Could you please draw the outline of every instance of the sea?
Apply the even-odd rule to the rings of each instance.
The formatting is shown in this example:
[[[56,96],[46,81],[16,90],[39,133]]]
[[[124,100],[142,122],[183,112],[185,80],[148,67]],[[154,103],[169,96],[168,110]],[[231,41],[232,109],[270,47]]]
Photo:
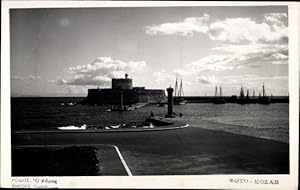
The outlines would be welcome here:
[[[20,97],[16,98],[11,98],[11,130],[47,130],[56,129],[60,127],[74,126],[78,127],[85,126],[104,126],[125,124],[134,125],[144,120],[149,116],[151,111],[157,116],[163,117],[167,112],[167,107],[159,107],[155,104],[151,104],[132,111],[122,112],[109,112],[109,106],[85,105],[77,104],[85,98],[81,97]],[[276,103],[268,105],[256,104],[247,104],[243,105],[231,103],[223,104],[201,103],[188,103],[185,105],[174,105],[174,112],[178,114],[182,113],[182,117],[174,118],[188,124],[192,127],[196,127],[256,137],[269,139],[282,142],[289,143],[289,103]]]

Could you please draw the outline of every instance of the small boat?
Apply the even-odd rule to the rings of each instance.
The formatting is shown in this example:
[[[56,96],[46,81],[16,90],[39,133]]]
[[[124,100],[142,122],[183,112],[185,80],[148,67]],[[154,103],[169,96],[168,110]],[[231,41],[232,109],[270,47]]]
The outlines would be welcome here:
[[[120,127],[120,125],[114,125],[116,126],[111,125],[110,127],[114,129],[116,129]]]
[[[85,124],[80,127],[75,126],[71,125],[72,126],[66,126],[58,127],[59,130],[85,130],[87,127],[87,125]]]
[[[249,104],[250,103],[248,93],[249,92],[247,89],[247,95],[246,97],[244,91],[243,86],[241,86],[240,95],[237,101],[238,104],[243,104],[241,105],[245,104]]]
[[[164,102],[159,102],[157,105],[157,107],[166,107],[167,104]]]
[[[187,102],[183,96],[184,96],[182,81],[182,78],[180,84],[179,89],[176,88],[178,88],[177,85],[178,87],[177,83],[177,79],[176,77],[175,88],[175,92],[174,90],[175,94],[173,100],[174,101],[174,105],[185,105]]]
[[[183,99],[185,98],[179,97],[174,97],[174,105],[185,105],[187,102],[187,100]]]

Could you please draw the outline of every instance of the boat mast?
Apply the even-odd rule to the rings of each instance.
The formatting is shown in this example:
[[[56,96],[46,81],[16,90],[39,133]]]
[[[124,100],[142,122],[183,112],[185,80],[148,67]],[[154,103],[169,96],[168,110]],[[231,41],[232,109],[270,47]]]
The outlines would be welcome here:
[[[218,89],[216,85],[215,90],[215,97],[216,97],[218,93]]]
[[[220,85],[220,98],[222,95],[222,87]]]
[[[253,99],[255,96],[255,90],[253,90]]]
[[[240,97],[243,98],[244,98],[244,91],[242,86],[241,85]]]
[[[181,84],[182,86],[181,82],[179,88],[178,93],[178,97],[181,97],[181,88],[182,88]]]
[[[177,90],[178,86],[177,82],[177,78],[176,77],[175,88],[174,95],[176,98],[177,94]]]
[[[182,83],[182,79],[181,78],[180,87],[180,92],[179,96],[184,96],[183,87]]]
[[[266,94],[265,93],[265,87],[263,82],[263,96],[264,98]]]
[[[247,98],[248,100],[249,96],[249,89],[247,89],[246,99]]]

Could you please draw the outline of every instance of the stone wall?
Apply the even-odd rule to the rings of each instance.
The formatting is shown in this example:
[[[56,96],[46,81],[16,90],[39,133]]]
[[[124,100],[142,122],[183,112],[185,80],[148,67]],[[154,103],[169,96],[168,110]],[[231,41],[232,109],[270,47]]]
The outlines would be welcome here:
[[[156,103],[167,100],[165,95],[164,90],[140,90],[122,89],[124,90],[116,89],[91,89],[88,91],[88,95],[87,97],[83,102],[83,103],[88,104],[111,105],[119,105],[121,101],[121,94],[123,94],[123,103],[124,105],[128,105],[138,103]]]
[[[132,79],[112,79],[112,89],[132,89]]]

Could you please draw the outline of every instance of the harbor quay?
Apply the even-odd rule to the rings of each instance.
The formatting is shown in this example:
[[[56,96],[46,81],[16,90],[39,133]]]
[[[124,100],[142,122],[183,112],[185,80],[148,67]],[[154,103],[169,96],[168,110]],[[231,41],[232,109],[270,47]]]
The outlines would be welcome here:
[[[133,175],[189,175],[212,174],[289,174],[289,144],[281,142],[220,131],[216,131],[204,129],[194,126],[190,126],[186,128],[161,131],[121,132],[117,133],[43,133],[13,134],[12,138],[13,152],[15,147],[21,146],[30,147],[40,146],[44,148],[55,145],[62,146],[89,146],[93,147],[107,144],[116,146],[119,150],[132,174]],[[117,158],[114,156],[108,156],[110,161]],[[120,168],[121,173],[118,175],[124,175],[124,169]],[[23,156],[22,159],[26,160],[26,156]],[[31,164],[36,164],[32,160]]]
[[[22,175],[22,171],[27,171],[34,165],[39,165],[38,170],[24,175],[46,175],[50,176],[69,175],[76,176],[87,175],[184,175],[221,174],[288,174],[290,170],[289,161],[289,144],[269,139],[226,132],[218,130],[204,129],[208,123],[204,120],[199,120],[198,124],[192,124],[184,123],[182,119],[183,114],[175,114],[174,107],[173,88],[169,87],[167,91],[168,108],[165,118],[156,116],[151,112],[150,116],[146,117],[146,121],[141,121],[142,126],[134,126],[124,127],[120,125],[109,128],[74,128],[61,130],[57,129],[37,130],[15,130],[12,134],[12,147],[13,163],[12,172],[14,176]],[[133,110],[126,109],[123,95],[121,92],[119,108],[109,110],[121,114]],[[186,104],[186,100],[177,96],[178,106]],[[126,90],[131,83],[126,75],[125,80]],[[47,160],[53,159],[49,166],[40,160]],[[227,125],[222,123],[214,123],[214,128],[222,128],[215,125]],[[56,167],[55,173],[51,173],[51,167]],[[124,84],[116,82],[114,86]],[[78,164],[82,167],[76,169]],[[119,92],[124,91],[120,87]]]
[[[97,105],[113,105],[121,107],[131,106],[139,103],[150,104],[155,104],[167,101],[166,91],[162,89],[147,89],[144,87],[133,87],[133,79],[129,78],[127,73],[124,78],[112,78],[111,83],[111,88],[107,88],[101,89],[100,88],[90,89],[88,91],[87,97],[78,103],[84,104]],[[172,92],[173,96],[174,104],[197,103],[215,103],[216,99],[224,101],[224,103],[241,103],[239,100],[245,98],[245,103],[262,103],[261,100],[263,98],[268,98],[270,99],[268,103],[289,103],[289,96],[273,96],[269,97],[265,95],[265,88],[263,84],[263,96],[255,96],[255,93],[253,91],[253,96],[249,96],[249,90],[247,90],[247,94],[245,96],[244,93],[243,88],[241,88],[240,96],[235,95],[229,96],[224,96],[222,93],[222,89],[220,86],[220,93],[219,95],[216,86],[215,96],[186,96],[184,95],[182,79],[179,86],[176,78],[175,87]]]

